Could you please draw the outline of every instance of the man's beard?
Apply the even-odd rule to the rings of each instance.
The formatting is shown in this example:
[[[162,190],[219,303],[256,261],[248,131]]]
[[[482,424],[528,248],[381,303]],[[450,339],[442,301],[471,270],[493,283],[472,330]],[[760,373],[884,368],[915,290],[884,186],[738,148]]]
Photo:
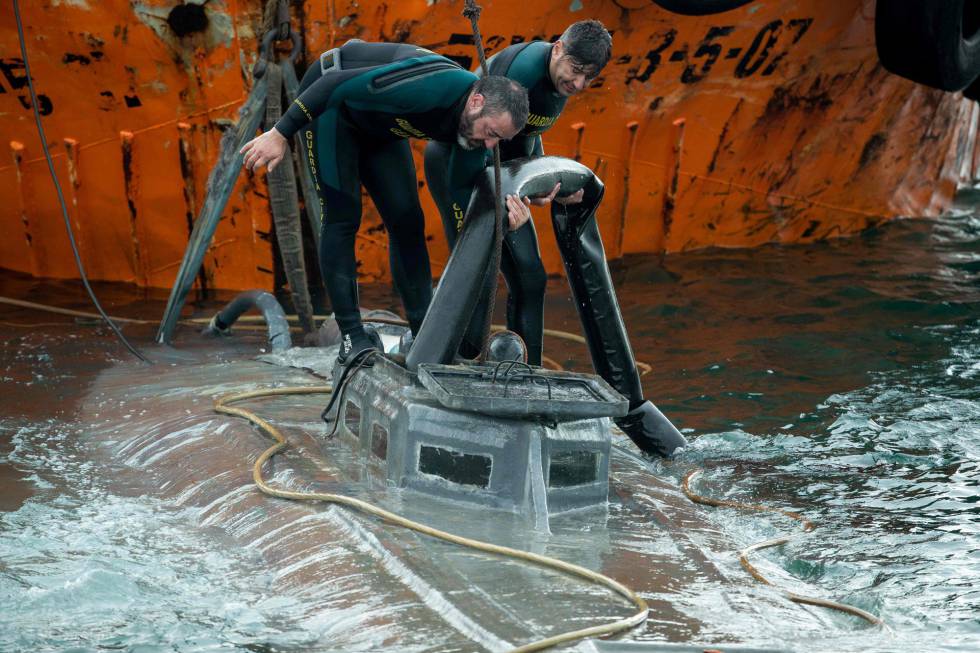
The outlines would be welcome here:
[[[480,145],[479,141],[475,142],[470,139],[466,138],[461,134],[457,134],[457,144],[463,149],[471,151],[477,149]]]
[[[474,150],[483,146],[482,141],[472,138],[472,132],[475,119],[481,116],[472,117],[468,116],[464,108],[464,110],[460,117],[460,122],[457,134],[457,142],[460,147],[467,150]]]

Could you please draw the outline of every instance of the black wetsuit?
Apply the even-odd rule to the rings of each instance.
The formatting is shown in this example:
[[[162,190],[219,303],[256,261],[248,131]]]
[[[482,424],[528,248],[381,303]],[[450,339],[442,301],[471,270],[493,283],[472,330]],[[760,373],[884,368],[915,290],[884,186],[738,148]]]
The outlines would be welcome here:
[[[552,44],[540,41],[509,46],[488,60],[490,73],[505,76],[520,83],[528,89],[530,113],[527,123],[515,138],[500,144],[502,161],[544,154],[540,134],[552,126],[565,106],[566,98],[558,93],[550,79],[549,68]],[[501,259],[501,268],[508,286],[507,325],[524,339],[528,350],[528,363],[541,365],[543,330],[543,306],[547,278],[541,259],[533,221],[529,221],[519,229],[506,234]],[[462,222],[467,200],[459,201],[459,197],[468,195],[459,191],[461,180],[469,179],[471,188],[474,179],[490,161],[485,155],[475,157],[455,144],[430,143],[425,150],[425,171],[430,190],[441,215],[448,242],[453,247]],[[462,354],[473,357],[475,343],[464,343]]]
[[[401,297],[413,332],[420,326],[431,299],[432,283],[414,162],[407,138],[422,138],[455,143],[461,114],[470,90],[478,78],[450,60],[413,45],[352,41],[312,65],[302,79],[299,96],[275,127],[287,140],[305,127],[303,157],[312,170],[321,204],[322,226],[320,265],[338,325],[346,340],[365,340],[357,297],[357,266],[354,243],[361,216],[361,182],[374,200],[389,235],[389,255],[394,284]],[[339,58],[339,70],[333,67],[334,58]]]

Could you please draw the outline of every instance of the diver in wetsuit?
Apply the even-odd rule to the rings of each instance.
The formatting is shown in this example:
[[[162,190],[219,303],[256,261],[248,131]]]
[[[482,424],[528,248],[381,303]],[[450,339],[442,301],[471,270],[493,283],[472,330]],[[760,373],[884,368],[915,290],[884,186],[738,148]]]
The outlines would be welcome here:
[[[504,75],[529,89],[529,119],[517,136],[500,146],[502,161],[544,154],[540,135],[555,123],[565,105],[567,98],[582,92],[601,71],[611,57],[611,36],[599,20],[586,20],[572,24],[555,43],[536,41],[512,45],[488,59],[489,74]],[[529,220],[517,229],[506,234],[501,257],[501,270],[508,286],[507,327],[524,338],[527,350],[527,363],[540,366],[543,346],[543,308],[547,276],[540,256],[534,224]],[[457,147],[432,141],[425,149],[425,172],[430,191],[440,212],[449,245],[453,247],[462,224],[466,203],[455,202],[448,183],[450,175],[455,179],[473,179],[488,162],[469,156],[461,156]],[[563,204],[580,203],[581,193],[556,200],[557,186],[547,197],[532,199],[531,204],[544,205],[553,200]],[[472,358],[478,355],[480,345],[467,338],[461,346],[461,355]]]
[[[360,223],[362,182],[375,203],[389,235],[390,268],[413,334],[418,331],[432,296],[432,283],[414,162],[407,138],[420,138],[452,143],[469,156],[484,156],[484,149],[515,136],[528,117],[526,89],[501,76],[479,77],[431,51],[410,44],[372,43],[354,40],[324,54],[304,73],[299,96],[273,128],[242,147],[246,169],[267,165],[272,170],[286,153],[288,140],[305,127],[303,158],[311,168],[321,203],[322,223],[320,266],[342,338],[338,362],[344,365],[375,344],[363,328],[358,304],[355,238]],[[519,222],[527,208],[516,198],[507,198],[510,221]],[[470,187],[458,183],[454,197],[468,197]]]
[[[559,247],[573,292],[596,372],[629,400],[629,413],[615,422],[643,452],[665,457],[687,444],[686,439],[644,394],[613,287],[594,214],[564,209],[562,205],[582,202],[581,191],[551,205],[553,222]],[[587,20],[572,24],[553,45],[539,41],[509,46],[488,61],[491,74],[503,74],[529,89],[530,115],[519,136],[500,146],[502,161],[543,154],[540,134],[553,125],[563,109],[567,97],[582,91],[611,58],[611,37],[599,21]],[[500,264],[509,288],[507,311],[508,328],[524,337],[530,364],[540,365],[543,336],[543,302],[546,280],[532,221],[507,234]],[[473,178],[481,172],[480,164],[471,157],[459,158],[457,148],[430,143],[425,152],[425,176],[440,212],[450,244],[454,244],[466,205],[454,202],[458,192],[451,192],[445,179]],[[475,319],[459,350],[468,358],[480,353]],[[558,186],[546,197],[536,201],[543,204],[557,197]],[[475,172],[459,169],[467,165],[477,165]],[[486,314],[478,308],[477,315]]]

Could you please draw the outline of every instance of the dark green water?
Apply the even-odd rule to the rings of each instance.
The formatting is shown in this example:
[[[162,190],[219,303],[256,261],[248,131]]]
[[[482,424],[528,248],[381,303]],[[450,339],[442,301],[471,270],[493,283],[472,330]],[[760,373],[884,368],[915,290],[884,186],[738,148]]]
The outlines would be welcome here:
[[[870,650],[980,650],[980,275],[980,218],[966,213],[936,222],[912,221],[896,223],[862,237],[809,247],[765,248],[752,252],[711,252],[667,259],[666,274],[652,265],[635,265],[624,275],[622,295],[638,347],[657,371],[644,385],[664,411],[688,429],[694,444],[682,462],[707,467],[702,489],[715,496],[796,508],[818,523],[818,531],[778,554],[765,554],[782,585],[806,594],[794,578],[881,615],[900,636],[893,640],[871,636],[862,642]],[[747,517],[720,510],[716,518],[744,544],[793,531],[787,523],[771,531],[772,517]],[[830,650],[861,650],[861,637],[819,645]]]
[[[691,468],[705,467],[696,489],[709,495],[800,510],[819,527],[781,549],[755,554],[757,565],[782,588],[853,603],[884,618],[890,629],[877,631],[854,619],[780,602],[775,592],[746,578],[732,552],[718,552],[717,564],[747,593],[776,606],[753,620],[734,610],[731,620],[709,616],[731,612],[735,599],[724,586],[705,584],[675,591],[681,614],[710,623],[694,641],[729,641],[801,651],[980,651],[980,218],[966,209],[938,221],[900,221],[860,237],[817,245],[703,252],[657,260],[632,259],[614,272],[637,357],[653,368],[643,379],[649,396],[685,431],[693,444],[674,462],[651,470],[674,484]],[[77,423],[111,407],[93,402],[86,389],[94,375],[130,362],[105,329],[3,305],[0,323],[0,416],[0,596],[0,651],[81,650],[191,651],[454,650],[450,645],[407,639],[356,620],[343,627],[368,633],[352,645],[331,645],[334,630],[311,617],[294,621],[301,597],[277,592],[274,583],[246,580],[236,571],[259,564],[256,552],[231,547],[223,530],[190,528],[177,500],[154,496],[128,475],[106,478],[77,432]],[[793,523],[771,515],[707,509],[705,516],[736,547],[797,531]],[[0,272],[0,294],[87,310],[75,284],[38,283]],[[166,296],[140,296],[118,287],[100,287],[113,313],[156,319]],[[546,326],[576,332],[578,324],[562,279],[549,285]],[[585,349],[547,339],[545,354],[575,369],[589,368]],[[368,288],[362,303],[382,308],[394,302],[386,288]],[[612,517],[607,528],[615,547],[626,524],[639,534],[645,526]],[[149,342],[153,328],[128,327],[137,342]],[[256,339],[245,338],[237,354],[254,354]],[[639,639],[660,640],[653,626]]]

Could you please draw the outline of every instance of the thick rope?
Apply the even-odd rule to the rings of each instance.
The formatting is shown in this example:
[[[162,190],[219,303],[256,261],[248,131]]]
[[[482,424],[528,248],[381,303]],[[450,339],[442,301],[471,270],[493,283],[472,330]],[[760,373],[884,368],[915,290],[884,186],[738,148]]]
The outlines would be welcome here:
[[[267,495],[286,499],[304,501],[321,501],[341,505],[378,518],[393,524],[425,535],[474,550],[523,561],[572,576],[606,588],[630,601],[639,609],[634,615],[607,624],[566,632],[515,648],[510,653],[530,653],[589,637],[601,636],[627,630],[642,624],[647,618],[649,609],[644,599],[631,589],[609,577],[586,568],[550,557],[451,534],[408,519],[367,502],[349,496],[327,493],[290,491],[271,486],[263,479],[262,468],[265,463],[288,447],[288,441],[276,427],[254,413],[228,404],[249,399],[271,396],[332,393],[331,386],[310,386],[259,390],[229,395],[216,400],[215,412],[241,417],[253,423],[277,442],[263,452],[253,465],[253,479],[257,487]]]
[[[760,573],[749,561],[748,556],[754,551],[783,545],[790,541],[790,537],[782,537],[754,544],[739,552],[739,560],[744,569],[758,581],[779,590],[792,602],[828,608],[863,618],[871,624],[883,626],[884,622],[878,617],[859,608],[834,601],[800,595],[777,587]],[[694,493],[690,488],[690,481],[701,473],[702,469],[695,469],[688,473],[682,481],[682,491],[692,501],[699,504],[717,507],[727,507],[750,511],[774,512],[800,522],[806,532],[812,531],[816,526],[797,512],[756,504],[748,504],[727,500],[714,499]]]
[[[266,172],[270,206],[272,211],[276,242],[278,246],[290,292],[300,325],[305,333],[312,333],[315,329],[312,303],[308,287],[301,230],[297,184],[291,147],[287,142],[284,158],[274,170]],[[282,101],[283,77],[282,68],[277,61],[267,63],[265,74],[268,87],[265,111],[265,129],[270,131],[282,116]]]

